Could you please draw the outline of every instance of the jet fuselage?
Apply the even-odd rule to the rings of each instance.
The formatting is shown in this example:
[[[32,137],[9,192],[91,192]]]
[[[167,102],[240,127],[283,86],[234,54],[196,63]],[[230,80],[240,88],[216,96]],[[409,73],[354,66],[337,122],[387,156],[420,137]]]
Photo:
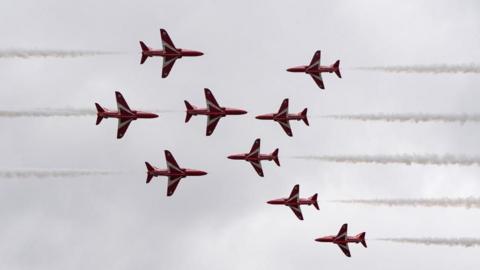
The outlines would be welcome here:
[[[313,200],[309,198],[310,199],[304,198],[299,198],[298,201],[289,201],[289,199],[287,198],[279,198],[281,199],[276,199],[268,201],[267,202],[268,204],[277,205],[293,206],[304,205],[311,205],[315,203],[316,201]]]
[[[296,120],[298,121],[303,119],[305,117],[300,114],[288,114],[284,116],[280,116],[277,114],[262,114],[264,115],[260,115],[256,116],[256,119],[265,120],[283,121]]]
[[[345,240],[341,239],[337,239],[337,237],[335,236],[324,236],[326,237],[322,237],[315,239],[315,241],[320,242],[330,242],[336,244],[358,243],[362,243],[362,239],[358,236],[353,237],[349,236],[346,237]]]
[[[142,55],[149,57],[159,56],[160,57],[174,57],[181,58],[185,56],[186,57],[191,57],[202,56],[203,54],[202,52],[198,51],[183,49],[176,49],[180,52],[178,53],[173,53],[167,52],[163,50],[157,50],[151,49],[147,51],[142,51]]]
[[[298,72],[310,74],[327,73],[332,73],[336,71],[336,68],[333,66],[320,66],[317,68],[310,68],[312,69],[307,68],[310,66],[301,65],[303,66],[299,66],[290,68],[287,69],[288,72]]]
[[[198,170],[188,169],[180,169],[183,171],[179,172],[175,171],[171,171],[167,169],[156,169],[152,171],[150,171],[147,173],[153,176],[159,176],[178,177],[197,176],[202,176],[207,174],[207,172],[202,171]]]
[[[275,156],[271,154],[259,154],[256,156],[249,156],[249,153],[246,153],[242,154],[236,154],[228,156],[229,159],[236,160],[256,161],[260,161],[265,160],[270,161],[274,160]]]
[[[247,111],[239,109],[233,108],[227,108],[223,107],[222,106],[221,111],[211,111],[206,108],[193,109],[187,110],[187,113],[191,115],[198,115],[217,116],[236,115],[242,115],[247,113]]]
[[[137,111],[133,110],[132,113],[134,114],[122,114],[118,111],[110,111],[106,110],[103,112],[97,112],[97,115],[102,117],[104,118],[108,118],[129,119],[139,119],[143,118],[145,119],[152,118],[156,118],[159,116],[156,114],[147,112]]]

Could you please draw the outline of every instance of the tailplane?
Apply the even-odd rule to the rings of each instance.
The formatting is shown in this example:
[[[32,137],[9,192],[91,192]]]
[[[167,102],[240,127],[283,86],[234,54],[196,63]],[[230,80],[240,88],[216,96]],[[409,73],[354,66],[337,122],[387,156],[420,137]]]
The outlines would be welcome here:
[[[274,162],[279,166],[280,166],[280,162],[278,157],[279,149],[277,148],[272,154]]]
[[[311,195],[310,201],[311,199],[312,203],[317,210],[320,210],[319,207],[317,199],[318,195],[317,193],[315,194],[312,196]]]
[[[309,126],[309,124],[307,116],[307,108],[306,108],[301,112],[301,116],[304,123],[308,126]]]
[[[100,114],[105,112],[105,108],[104,110],[98,103],[95,103],[95,104],[97,111],[97,116],[96,125],[99,125],[101,122],[103,118],[104,117]]]
[[[367,248],[367,246],[365,238],[366,233],[364,232],[361,233],[356,236],[359,239],[361,244],[366,248]]]
[[[340,60],[337,60],[333,65],[334,71],[336,75],[340,78],[342,78],[339,67],[340,63]]]
[[[146,46],[144,42],[140,41],[140,45],[142,50],[141,62],[139,63],[142,64],[146,61],[148,57],[145,53],[146,52],[150,51],[149,47]]]
[[[192,117],[192,113],[191,115],[190,111],[195,109],[195,107],[191,105],[188,101],[185,100],[184,102],[187,110],[186,112],[186,116],[185,120],[186,124],[190,119]]]
[[[152,172],[154,171],[154,167],[147,162],[145,162],[145,164],[147,168],[147,178],[146,182],[147,184],[152,180],[153,176]]]

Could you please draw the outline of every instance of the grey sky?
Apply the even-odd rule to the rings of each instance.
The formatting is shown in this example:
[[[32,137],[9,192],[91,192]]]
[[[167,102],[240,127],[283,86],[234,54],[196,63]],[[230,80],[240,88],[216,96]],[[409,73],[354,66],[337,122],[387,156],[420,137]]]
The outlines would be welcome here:
[[[308,206],[303,208],[304,222],[299,222],[287,208],[265,204],[267,200],[288,195],[294,184],[300,184],[302,197],[318,192],[320,200],[367,198],[422,198],[479,196],[479,167],[357,164],[337,164],[292,159],[288,157],[303,155],[447,154],[479,156],[480,125],[473,123],[458,124],[430,123],[423,124],[343,121],[314,117],[327,114],[386,113],[480,113],[478,108],[480,77],[476,74],[400,74],[354,70],[361,66],[480,63],[480,3],[475,1],[231,1],[23,1],[4,0],[0,2],[0,49],[39,49],[119,51],[125,54],[68,59],[0,59],[0,110],[16,110],[40,108],[92,108],[95,101],[108,108],[115,108],[114,90],[121,91],[131,107],[164,110],[184,110],[183,99],[199,106],[204,106],[203,87],[209,87],[222,105],[243,108],[249,111],[247,115],[222,119],[212,137],[204,137],[206,117],[195,117],[186,125],[183,113],[163,113],[156,119],[133,122],[123,140],[115,140],[117,121],[109,119],[95,127],[95,117],[0,119],[1,168],[68,169],[87,169],[131,172],[125,175],[64,179],[0,179],[0,269],[290,269],[304,268],[369,269],[472,269],[478,266],[478,248],[419,246],[369,240],[375,238],[420,237],[479,237],[480,220],[474,210],[431,208],[393,208],[320,202],[320,212]],[[152,47],[162,47],[158,31],[162,27],[167,29],[176,46],[205,52],[203,57],[178,60],[168,79],[161,79],[161,59],[149,59],[141,67],[138,40]],[[159,177],[146,186],[144,161],[164,167],[163,149],[170,149],[181,166],[209,171],[208,176],[183,179],[173,197],[166,198],[166,180]],[[321,91],[306,75],[286,73],[285,68],[308,63],[316,49],[322,49],[322,64],[330,64],[340,58],[343,80],[329,74],[324,76],[326,91]],[[228,154],[248,151],[256,137],[262,138],[262,153],[280,147],[281,168],[271,163],[264,163],[265,179],[259,178],[248,163],[225,159]],[[297,112],[308,106],[311,126],[298,122],[292,123],[294,138],[288,138],[277,124],[253,119],[256,114],[275,112],[285,97],[290,97],[290,111]],[[316,237],[335,233],[347,221],[351,235],[366,230],[368,246],[351,245],[352,259],[345,258],[336,246],[313,242]]]

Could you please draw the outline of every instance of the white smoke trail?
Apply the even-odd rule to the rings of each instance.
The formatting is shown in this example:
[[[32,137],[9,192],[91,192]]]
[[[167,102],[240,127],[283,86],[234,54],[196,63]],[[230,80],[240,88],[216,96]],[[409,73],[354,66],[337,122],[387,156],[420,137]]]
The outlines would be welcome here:
[[[375,239],[377,240],[394,242],[401,243],[423,244],[424,245],[442,245],[454,247],[455,246],[461,246],[466,248],[480,246],[480,239],[476,238],[438,238],[428,237],[426,238],[387,238]]]
[[[470,166],[475,165],[480,166],[480,157],[471,157],[450,155],[450,154],[440,156],[435,154],[423,155],[410,155],[405,154],[401,155],[354,155],[332,156],[300,156],[292,157],[298,159],[313,160],[343,163],[365,163],[388,164],[401,164],[410,165],[414,164],[425,165],[453,165]]]
[[[480,114],[354,114],[350,115],[327,115],[321,117],[327,118],[343,120],[371,121],[401,122],[412,122],[416,123],[425,122],[444,122],[451,123],[456,122],[460,123],[471,122],[480,122]]]
[[[89,109],[37,109],[33,110],[17,110],[19,111],[11,110],[13,111],[7,110],[0,110],[0,117],[8,118],[19,117],[59,117],[82,116],[87,116],[96,115],[96,111]]]
[[[108,175],[119,174],[119,172],[102,171],[88,170],[69,170],[65,169],[55,170],[38,170],[34,169],[30,170],[26,170],[22,169],[23,170],[0,170],[0,178],[9,178],[7,179],[16,178],[57,178],[74,177],[97,176],[103,176]]]
[[[463,208],[470,209],[474,208],[476,209],[480,209],[480,198],[476,197],[469,197],[465,198],[443,198],[421,199],[365,199],[343,200],[336,200],[332,202],[355,204],[361,204],[381,206],[398,207],[446,207]]]
[[[0,118],[6,118],[29,117],[68,117],[89,116],[93,116],[97,114],[96,110],[90,109],[67,108],[61,109],[55,109],[43,108],[45,109],[23,110],[0,110]],[[156,113],[167,113],[180,112],[182,111],[170,110],[141,110]]]
[[[0,58],[21,58],[25,59],[30,58],[49,58],[47,57],[56,58],[70,58],[90,56],[120,54],[117,52],[93,51],[71,50],[40,50],[34,49],[30,50],[14,49],[8,50],[0,50]]]
[[[381,71],[395,73],[429,73],[433,74],[450,73],[480,73],[480,65],[471,63],[469,64],[447,64],[425,65],[419,65],[397,66],[387,66],[365,67],[360,67],[356,69],[364,70]]]

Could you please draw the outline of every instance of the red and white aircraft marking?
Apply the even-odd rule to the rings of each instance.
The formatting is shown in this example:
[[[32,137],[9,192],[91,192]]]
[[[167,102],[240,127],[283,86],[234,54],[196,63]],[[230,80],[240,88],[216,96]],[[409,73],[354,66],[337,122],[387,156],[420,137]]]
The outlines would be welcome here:
[[[218,104],[213,95],[211,91],[205,87],[204,92],[207,105],[207,108],[198,108],[192,105],[187,101],[185,99],[186,111],[186,115],[185,122],[188,122],[192,116],[197,115],[204,115],[208,116],[207,121],[206,136],[210,136],[215,129],[220,119],[228,115],[242,115],[247,113],[247,111],[239,109],[222,107]]]
[[[327,66],[320,66],[321,55],[321,51],[319,50],[315,52],[310,64],[311,65],[305,66],[306,65],[289,68],[288,67],[287,71],[292,72],[299,72],[309,74],[321,89],[325,89],[321,73],[335,73],[341,79],[341,75],[339,67],[340,61],[341,60],[337,60],[333,65]]]
[[[172,154],[167,150],[165,150],[165,157],[167,165],[167,169],[159,169],[151,165],[147,162],[145,162],[147,169],[147,178],[146,182],[147,184],[151,181],[153,177],[162,176],[167,176],[168,178],[167,196],[171,196],[175,191],[181,179],[190,176],[202,176],[207,174],[207,172],[197,170],[182,168],[178,165]]]
[[[176,48],[168,34],[165,29],[160,29],[160,33],[163,46],[163,50],[157,50],[150,48],[142,41],[140,41],[140,45],[142,50],[142,55],[140,64],[144,63],[148,57],[152,57],[156,56],[163,57],[162,78],[166,78],[170,72],[176,60],[183,57],[191,57],[200,56],[204,54],[202,52],[184,49]]]
[[[274,161],[280,167],[280,163],[278,157],[279,148],[275,149],[271,154],[260,154],[260,140],[261,139],[257,138],[254,143],[249,153],[231,155],[227,158],[234,160],[244,160],[250,163],[253,167],[259,176],[263,177],[264,176],[262,167],[261,162],[263,160]]]
[[[159,116],[153,113],[131,110],[120,92],[115,92],[118,111],[111,111],[102,107],[96,102],[95,104],[97,111],[97,116],[96,125],[99,125],[103,118],[117,118],[118,120],[117,139],[122,138],[126,132],[131,122],[140,118],[155,118]]]
[[[271,200],[267,202],[268,204],[279,205],[284,205],[290,207],[290,208],[298,218],[298,219],[303,220],[303,217],[300,206],[303,205],[314,205],[314,206],[318,211],[319,209],[317,198],[318,194],[317,193],[308,198],[300,198],[299,195],[299,186],[298,184],[293,187],[293,188],[289,197],[287,198],[283,198]]]
[[[307,117],[307,107],[301,113],[295,114],[289,114],[288,111],[289,101],[287,97],[283,101],[278,112],[271,114],[267,114],[256,116],[256,119],[265,120],[273,120],[279,123],[288,136],[293,136],[289,121],[294,120],[300,121],[301,119],[308,127],[309,123]]]
[[[350,251],[349,248],[348,243],[360,243],[366,248],[368,247],[367,246],[365,238],[365,232],[360,233],[355,236],[351,237],[347,235],[348,228],[348,224],[343,224],[341,228],[336,236],[328,236],[322,237],[315,239],[315,241],[320,242],[330,242],[338,245],[339,247],[342,251],[347,257],[351,257]]]

